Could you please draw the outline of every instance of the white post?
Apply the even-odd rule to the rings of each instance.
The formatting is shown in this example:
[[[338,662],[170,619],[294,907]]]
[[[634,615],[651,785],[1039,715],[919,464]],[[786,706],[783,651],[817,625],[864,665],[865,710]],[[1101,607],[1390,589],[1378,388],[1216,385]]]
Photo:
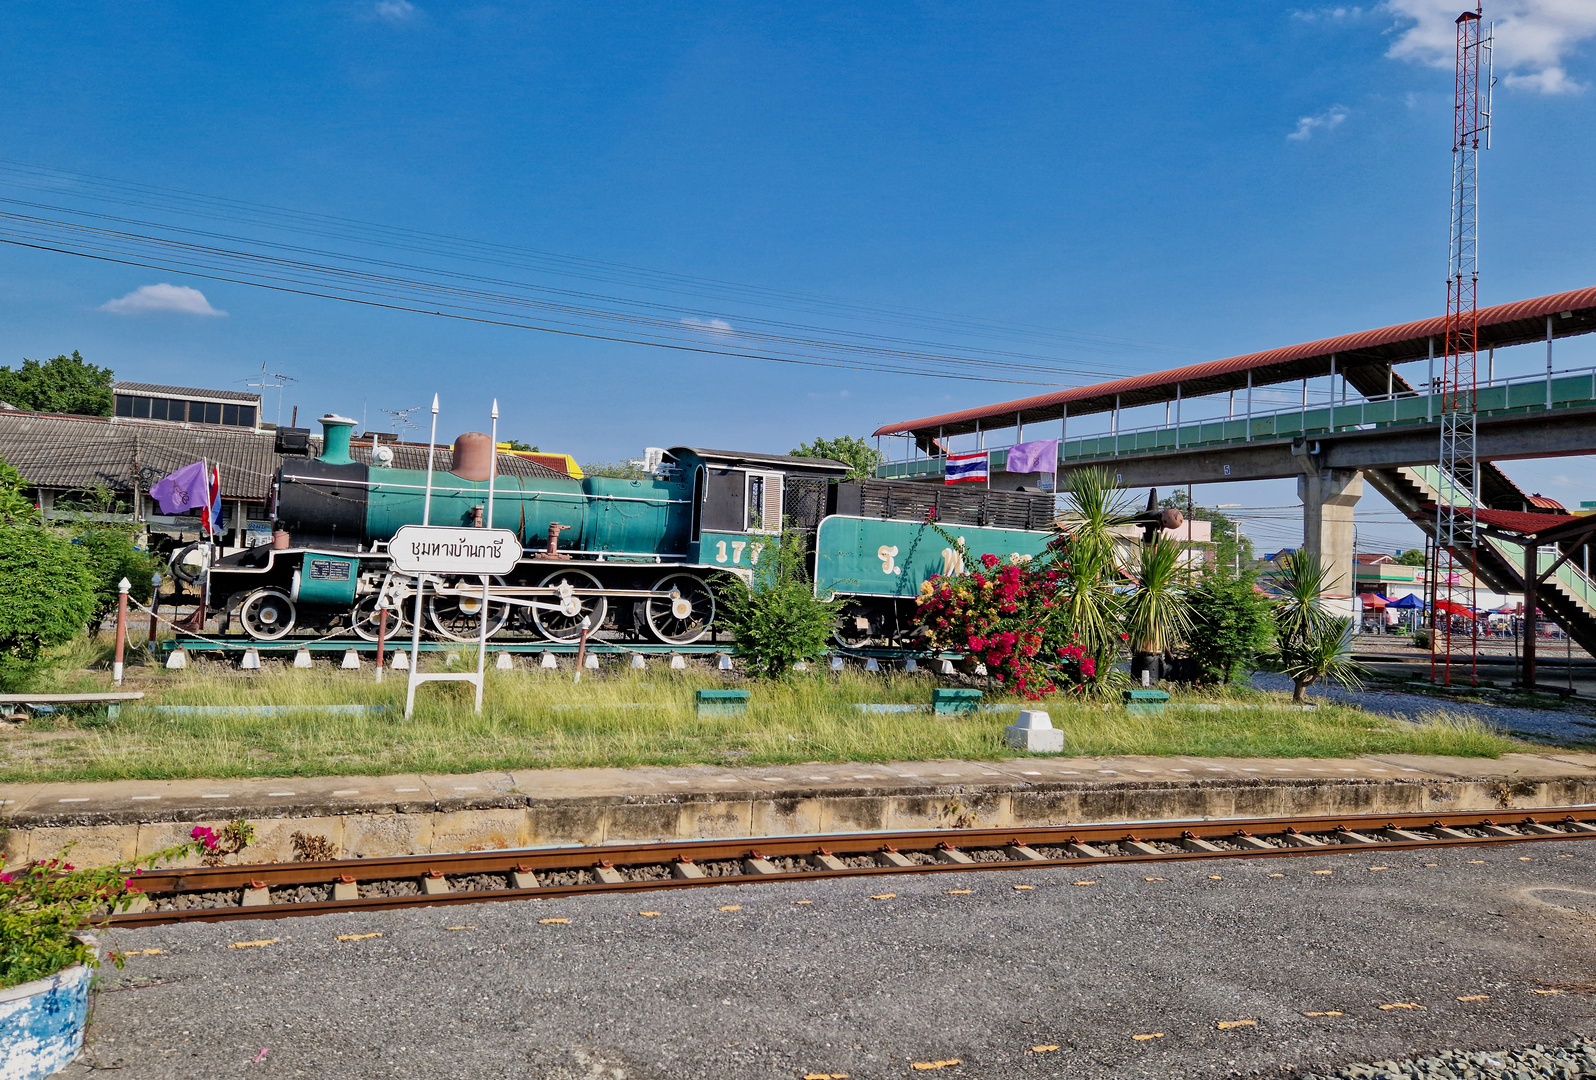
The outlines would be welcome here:
[[[118,582],[118,606],[115,636],[115,648],[113,670],[113,684],[120,686],[123,680],[124,664],[124,656],[127,628],[127,613],[131,581],[125,576]]]
[[[1068,409],[1067,402],[1062,406],[1063,410],[1061,420],[1061,435],[1059,456],[1061,461],[1066,457],[1067,427]]]
[[[1181,384],[1177,382],[1175,388],[1176,392],[1175,403],[1175,423],[1174,427],[1175,437],[1175,449],[1179,450],[1180,444],[1180,435],[1182,392]]]
[[[417,573],[412,645],[408,672],[405,716],[408,720],[412,716],[419,669],[419,642],[421,631],[425,575]],[[423,525],[430,525],[430,501],[432,492],[439,399],[436,393],[431,408],[432,415],[427,462],[427,472],[423,514]]]
[[[1488,386],[1494,385],[1494,345],[1488,349]]]
[[[1121,396],[1116,394],[1114,410],[1112,416],[1112,432],[1116,438],[1115,451],[1117,454],[1117,437],[1119,430],[1119,418],[1121,406]]]
[[[1016,412],[1016,433],[1015,440],[1016,444],[1023,442],[1023,414],[1020,412]]]
[[[490,576],[482,575],[482,603],[479,633],[479,650],[475,691],[475,712],[481,712],[484,685],[485,653],[489,619]],[[490,437],[490,468],[486,515],[486,528],[493,529],[494,486],[496,481],[498,404],[495,397],[492,403]]]
[[[1250,368],[1247,374],[1246,399],[1247,421],[1247,429],[1245,441],[1250,442],[1252,437],[1251,428],[1251,422],[1253,414],[1253,372]]]
[[[1426,389],[1427,411],[1427,421],[1433,421],[1434,361],[1435,356],[1433,335],[1427,339],[1428,343],[1428,359]]]
[[[1548,411],[1552,408],[1553,337],[1553,320],[1551,316],[1547,316],[1546,321],[1546,383],[1545,406]]]

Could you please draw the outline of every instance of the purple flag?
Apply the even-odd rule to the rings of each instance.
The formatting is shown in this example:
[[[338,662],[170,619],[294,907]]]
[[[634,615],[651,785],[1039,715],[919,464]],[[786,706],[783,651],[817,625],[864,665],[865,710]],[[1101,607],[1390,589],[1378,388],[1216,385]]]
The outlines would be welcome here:
[[[173,515],[205,508],[207,501],[206,463],[199,461],[170,473],[151,487],[150,495],[158,504],[163,514]]]
[[[1015,444],[1008,449],[1006,471],[1010,473],[1057,473],[1057,467],[1059,439],[1047,439]]]

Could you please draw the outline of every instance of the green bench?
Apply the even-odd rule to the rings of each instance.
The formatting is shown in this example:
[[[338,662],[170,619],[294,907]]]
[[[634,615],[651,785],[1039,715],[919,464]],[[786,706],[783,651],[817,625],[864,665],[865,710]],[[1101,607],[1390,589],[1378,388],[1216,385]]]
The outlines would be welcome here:
[[[982,697],[982,691],[970,689],[955,689],[939,688],[933,690],[932,697],[933,713],[940,715],[956,715],[975,712],[979,707]]]
[[[750,695],[747,690],[723,689],[699,689],[695,695],[696,712],[699,717],[739,715],[745,713]]]
[[[1121,692],[1127,713],[1146,714],[1157,714],[1163,711],[1169,700],[1169,693],[1155,689],[1129,689]]]

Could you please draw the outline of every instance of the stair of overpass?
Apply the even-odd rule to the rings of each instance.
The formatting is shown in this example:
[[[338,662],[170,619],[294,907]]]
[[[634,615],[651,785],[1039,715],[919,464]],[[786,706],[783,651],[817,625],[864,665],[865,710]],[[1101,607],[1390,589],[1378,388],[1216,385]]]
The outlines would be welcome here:
[[[1438,465],[1368,471],[1366,479],[1433,539],[1436,527],[1434,511],[1425,509],[1425,504],[1463,506],[1490,505],[1491,486],[1485,482],[1486,462],[1481,464],[1485,502],[1478,501],[1464,486],[1443,478]],[[1556,620],[1579,645],[1596,656],[1596,583],[1571,559],[1558,568],[1540,587],[1538,607]],[[1477,550],[1478,577],[1497,592],[1520,592],[1525,553],[1522,545],[1483,535]],[[1539,550],[1539,569],[1545,571],[1563,552],[1545,546]],[[1517,498],[1505,499],[1499,509],[1524,510],[1521,491]],[[1492,467],[1505,484],[1517,492],[1511,481]]]

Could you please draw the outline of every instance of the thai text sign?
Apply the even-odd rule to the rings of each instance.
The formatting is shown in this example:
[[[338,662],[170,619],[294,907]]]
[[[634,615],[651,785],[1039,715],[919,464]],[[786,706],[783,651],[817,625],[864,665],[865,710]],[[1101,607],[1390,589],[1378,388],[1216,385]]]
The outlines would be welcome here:
[[[508,573],[522,556],[522,546],[516,532],[505,529],[407,525],[400,528],[389,542],[389,552],[394,568],[402,572],[477,575],[499,575]]]

